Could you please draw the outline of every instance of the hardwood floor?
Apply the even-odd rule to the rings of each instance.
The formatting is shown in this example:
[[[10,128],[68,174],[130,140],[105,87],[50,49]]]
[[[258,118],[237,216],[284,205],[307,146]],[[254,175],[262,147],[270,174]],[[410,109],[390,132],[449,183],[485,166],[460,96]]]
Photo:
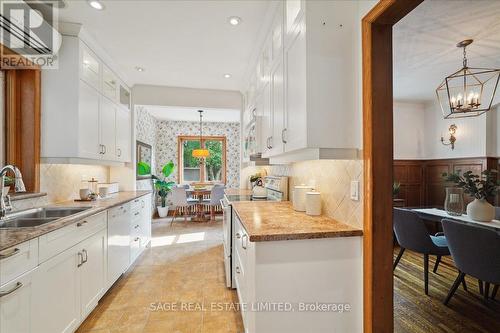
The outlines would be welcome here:
[[[394,332],[400,333],[413,332],[423,333],[446,332],[465,332],[469,333],[478,332],[500,332],[500,294],[497,295],[497,301],[484,301],[483,296],[479,294],[478,283],[476,279],[466,276],[466,282],[468,291],[464,291],[461,285],[447,307],[442,303],[458,273],[450,257],[443,257],[437,273],[431,273],[436,257],[431,257],[429,265],[429,296],[425,296],[423,280],[423,255],[406,250],[394,273]],[[395,248],[394,253],[394,260],[397,255],[399,248]]]

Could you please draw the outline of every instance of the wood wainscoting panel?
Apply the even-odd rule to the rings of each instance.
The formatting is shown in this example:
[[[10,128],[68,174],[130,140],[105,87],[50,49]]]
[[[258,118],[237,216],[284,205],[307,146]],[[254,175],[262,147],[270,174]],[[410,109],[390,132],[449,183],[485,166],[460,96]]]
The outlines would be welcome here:
[[[423,161],[417,160],[396,160],[394,163],[394,181],[400,183],[400,192],[397,198],[405,200],[405,205],[411,207],[424,205],[424,165]]]
[[[410,207],[415,206],[436,206],[440,207],[444,206],[446,194],[446,187],[454,185],[445,181],[443,174],[453,172],[462,172],[471,171],[477,175],[487,169],[492,170],[492,169],[499,170],[499,158],[486,157],[482,158],[435,159],[431,160],[394,160],[394,181],[402,183],[400,193],[396,198],[405,199],[406,206]],[[469,196],[465,194],[464,199],[465,205],[474,200]],[[494,202],[498,205],[498,195]]]

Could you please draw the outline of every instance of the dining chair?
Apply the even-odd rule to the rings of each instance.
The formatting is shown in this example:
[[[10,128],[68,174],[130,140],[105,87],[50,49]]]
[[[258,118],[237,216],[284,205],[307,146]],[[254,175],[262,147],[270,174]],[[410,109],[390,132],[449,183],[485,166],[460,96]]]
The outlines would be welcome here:
[[[225,186],[222,184],[216,184],[212,187],[210,195],[210,199],[208,199],[204,200],[204,204],[208,205],[210,208],[210,216],[212,221],[215,220],[215,208],[220,205],[220,201],[222,200],[224,196]]]
[[[435,237],[429,234],[422,219],[414,212],[408,209],[398,208],[393,208],[393,227],[396,238],[400,246],[400,251],[393,265],[393,270],[395,270],[405,250],[408,249],[420,253],[424,255],[424,278],[425,294],[428,295],[428,277],[429,255],[433,255],[437,256],[433,272],[436,273],[442,256],[450,255],[445,236],[438,234]],[[465,283],[463,288],[466,288]]]
[[[194,203],[188,201],[186,190],[186,188],[182,187],[174,187],[172,190],[172,205],[175,207],[171,224],[173,224],[174,220],[177,215],[177,213],[183,210],[185,223],[187,220],[187,216],[189,209]]]
[[[485,288],[483,294],[485,300],[490,299],[489,292],[490,285],[494,286],[491,298],[494,299],[498,290],[500,283],[500,258],[497,253],[500,253],[500,236],[496,231],[480,226],[475,226],[452,220],[444,219],[442,222],[444,232],[448,241],[450,251],[455,264],[459,271],[459,273],[446,298],[443,304],[447,305],[456,291],[459,284],[463,281],[466,275],[472,276],[480,280],[480,290],[483,282],[485,282]]]

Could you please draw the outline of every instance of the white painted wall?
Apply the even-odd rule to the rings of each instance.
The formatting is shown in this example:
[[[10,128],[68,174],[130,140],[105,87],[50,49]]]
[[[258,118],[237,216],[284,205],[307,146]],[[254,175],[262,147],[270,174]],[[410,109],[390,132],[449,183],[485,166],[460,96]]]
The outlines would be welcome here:
[[[425,108],[424,104],[395,102],[393,107],[394,113],[394,159],[421,159],[425,158],[426,154],[425,116]]]
[[[479,157],[486,156],[486,114],[478,117],[455,119],[444,119],[439,105],[436,100],[425,105],[425,133],[427,146],[426,151],[426,157],[430,159],[445,158],[456,158]],[[451,150],[449,146],[441,145],[440,138],[442,134],[446,140],[449,136],[448,129],[451,124],[455,124],[457,127],[455,149]]]
[[[500,124],[499,107],[486,114],[477,117],[457,119],[444,119],[439,105],[436,100],[425,103],[415,103],[395,102],[394,107],[394,158],[399,159],[436,159],[451,158],[494,157],[500,156],[500,139],[497,134]],[[442,135],[445,139],[449,138],[448,128],[452,123],[458,126],[454,151],[448,146],[442,145],[440,141]]]
[[[148,85],[136,85],[132,87],[133,105],[148,105],[169,106],[192,107],[218,108],[229,109],[236,109],[241,110],[242,106],[242,94],[238,91],[206,89],[201,89]]]

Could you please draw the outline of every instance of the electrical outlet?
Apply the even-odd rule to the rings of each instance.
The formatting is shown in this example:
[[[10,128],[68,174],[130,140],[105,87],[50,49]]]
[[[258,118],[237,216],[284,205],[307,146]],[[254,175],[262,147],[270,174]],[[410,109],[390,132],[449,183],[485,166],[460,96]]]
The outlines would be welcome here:
[[[351,181],[350,194],[350,196],[351,200],[358,201],[359,199],[359,181]]]

